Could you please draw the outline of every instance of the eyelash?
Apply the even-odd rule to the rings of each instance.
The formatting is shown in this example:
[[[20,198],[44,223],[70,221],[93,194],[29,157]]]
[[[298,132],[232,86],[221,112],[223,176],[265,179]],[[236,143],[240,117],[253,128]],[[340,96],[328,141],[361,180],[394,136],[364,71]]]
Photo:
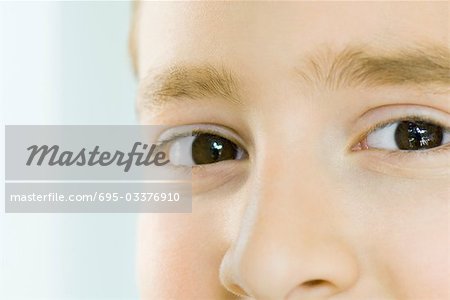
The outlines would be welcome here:
[[[365,130],[363,134],[359,135],[357,139],[351,143],[354,145],[359,142],[364,140],[371,134],[376,131],[384,128],[394,123],[405,121],[414,121],[412,122],[418,121],[430,123],[441,127],[446,130],[450,130],[450,128],[441,122],[434,119],[426,116],[416,115],[408,115],[410,116],[392,118],[392,119],[381,122],[374,125]],[[382,150],[390,153],[402,155],[407,153],[424,154],[428,154],[436,152],[447,149],[446,145],[430,149],[418,151],[412,150],[392,150],[390,151],[386,150]],[[370,149],[373,150],[380,150],[378,149]]]
[[[210,126],[218,126],[211,124],[201,124],[195,129],[179,133],[175,132],[160,140],[156,143],[159,148],[162,149],[174,141],[180,138],[193,136],[201,134],[210,134],[222,137],[232,142],[242,149],[248,154],[248,152],[241,142],[229,134],[225,134],[221,130],[217,130],[213,128],[199,128],[203,125]],[[450,128],[445,125],[441,122],[427,116],[415,115],[410,115],[408,116],[392,118],[374,125],[365,130],[352,144],[353,145],[362,141],[374,132],[394,123],[405,121],[418,121],[430,123],[441,127],[446,130],[450,130]],[[444,151],[450,150],[450,144],[448,145],[444,145],[430,149],[418,151],[414,150],[390,150],[382,149],[387,155],[401,158],[408,154],[421,155],[426,155],[440,153]],[[194,167],[203,168],[207,165],[199,165]],[[381,150],[372,148],[370,150]]]
[[[180,138],[193,136],[201,134],[210,134],[219,136],[224,138],[227,139],[235,144],[239,147],[244,148],[239,141],[223,133],[218,130],[210,129],[194,129],[196,130],[187,131],[183,133],[176,133],[172,134],[165,138],[157,142],[157,146],[162,148],[177,139]]]

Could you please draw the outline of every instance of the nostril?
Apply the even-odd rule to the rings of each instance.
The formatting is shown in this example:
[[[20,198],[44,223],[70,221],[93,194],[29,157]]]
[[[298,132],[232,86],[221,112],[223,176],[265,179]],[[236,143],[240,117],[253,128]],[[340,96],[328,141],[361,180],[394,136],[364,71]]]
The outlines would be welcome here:
[[[327,280],[319,279],[311,279],[313,280],[308,280],[295,287],[288,295],[285,299],[310,299],[325,298],[332,295],[336,292],[336,286],[331,282]]]
[[[331,284],[328,281],[320,279],[314,279],[316,280],[311,280],[307,281],[302,284],[305,287],[316,287],[322,285],[326,285]]]
[[[313,280],[309,280],[302,283],[301,286],[302,287],[306,289],[312,289],[327,288],[331,288],[335,285],[327,280],[319,279],[311,279]]]

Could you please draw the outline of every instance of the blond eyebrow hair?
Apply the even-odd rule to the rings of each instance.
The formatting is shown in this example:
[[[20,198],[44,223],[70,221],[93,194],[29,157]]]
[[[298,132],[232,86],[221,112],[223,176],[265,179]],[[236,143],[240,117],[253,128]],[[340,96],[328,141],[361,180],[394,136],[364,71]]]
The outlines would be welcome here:
[[[369,87],[387,85],[402,85],[409,84],[419,86],[424,86],[432,84],[441,85],[450,85],[450,52],[448,47],[437,45],[433,46],[417,46],[394,51],[385,51],[381,53],[366,47],[350,46],[337,53],[327,48],[308,57],[299,68],[295,69],[305,83],[318,88],[337,89],[343,87],[349,87],[362,86]]]
[[[183,65],[170,67],[162,72],[155,75],[150,75],[145,79],[141,89],[143,97],[154,101],[158,104],[170,98],[184,98],[195,99],[209,97],[216,97],[228,100],[235,103],[240,103],[240,99],[238,91],[238,85],[236,81],[236,77],[228,70],[224,67],[216,67],[206,64],[198,66]]]
[[[330,50],[320,51],[303,59],[299,67],[294,68],[295,72],[303,83],[304,89],[327,89],[334,90],[345,87],[368,87],[390,85],[407,85],[422,86],[436,85],[446,88],[450,86],[450,58],[449,49],[443,46],[435,46],[433,47],[404,49],[399,51],[382,53],[372,51],[359,47],[349,47],[337,53]],[[238,91],[239,87],[235,76],[223,66],[218,68],[211,65],[181,65],[172,67],[156,75],[150,74],[143,80],[140,93],[145,100],[160,104],[171,98],[187,98],[191,99],[204,98],[213,96],[226,99],[236,103],[242,103]]]

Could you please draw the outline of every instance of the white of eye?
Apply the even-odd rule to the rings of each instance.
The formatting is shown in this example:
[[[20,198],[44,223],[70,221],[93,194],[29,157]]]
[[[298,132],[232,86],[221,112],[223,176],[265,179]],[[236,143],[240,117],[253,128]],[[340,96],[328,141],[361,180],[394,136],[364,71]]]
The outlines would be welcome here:
[[[397,150],[399,149],[396,143],[395,138],[395,132],[397,127],[399,123],[393,123],[381,128],[374,131],[367,136],[367,146],[370,148],[375,148],[393,150]]]
[[[395,140],[395,133],[398,126],[400,122],[396,122],[376,130],[369,134],[366,141],[369,148],[374,148],[390,150],[400,150]],[[450,133],[446,130],[443,135],[442,144],[446,144],[450,142]]]
[[[169,156],[171,164],[176,165],[191,166],[195,165],[192,156],[192,144],[196,137],[197,136],[188,136],[184,137],[180,137],[176,139],[171,143],[169,151]]]
[[[442,144],[444,145],[448,143],[450,143],[450,131],[446,130],[443,135],[443,137]]]

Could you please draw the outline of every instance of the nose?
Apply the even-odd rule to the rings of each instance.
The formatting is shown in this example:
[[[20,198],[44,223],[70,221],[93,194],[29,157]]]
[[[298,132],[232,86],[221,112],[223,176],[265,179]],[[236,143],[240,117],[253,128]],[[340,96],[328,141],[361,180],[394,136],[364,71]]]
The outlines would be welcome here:
[[[327,182],[321,174],[315,173],[311,164],[303,164],[300,176],[294,176],[291,169],[292,164],[276,165],[268,160],[251,180],[255,180],[251,185],[255,189],[248,191],[250,200],[245,210],[238,235],[226,253],[222,261],[220,273],[222,284],[233,293],[258,299],[325,299],[350,289],[358,279],[358,262],[344,231],[345,218],[337,205],[333,204],[334,191],[332,186],[327,187]]]

